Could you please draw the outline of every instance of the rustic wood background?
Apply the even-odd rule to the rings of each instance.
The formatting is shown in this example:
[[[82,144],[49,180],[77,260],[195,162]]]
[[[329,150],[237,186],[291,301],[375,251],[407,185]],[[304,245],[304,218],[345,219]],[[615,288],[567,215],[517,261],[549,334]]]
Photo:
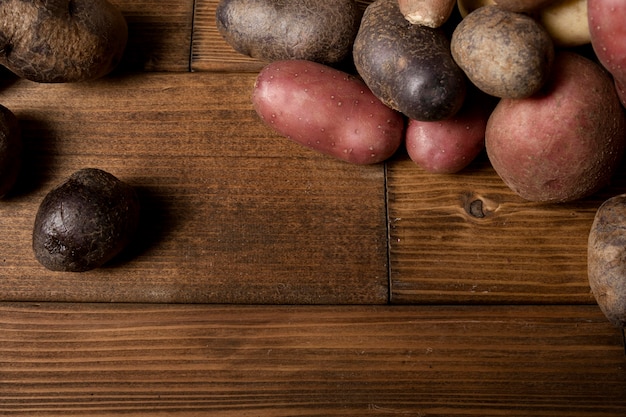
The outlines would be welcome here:
[[[525,203],[505,187],[483,156],[461,174],[427,175],[401,152],[384,165],[355,166],[313,153],[269,131],[256,116],[249,101],[255,77],[264,63],[239,55],[221,39],[213,21],[217,0],[114,0],[129,21],[129,43],[122,65],[111,75],[90,83],[42,85],[19,79],[5,71],[0,82],[0,101],[20,118],[27,154],[19,185],[0,204],[3,253],[0,259],[0,415],[15,416],[203,416],[352,416],[397,414],[415,416],[626,416],[626,363],[622,333],[605,320],[590,292],[586,275],[586,240],[596,208],[608,197],[626,191],[626,175],[618,174],[613,185],[592,198],[564,206]],[[48,272],[35,261],[30,244],[33,217],[44,194],[74,171],[87,166],[103,168],[137,187],[144,207],[140,232],[128,251],[107,267],[81,274]]]

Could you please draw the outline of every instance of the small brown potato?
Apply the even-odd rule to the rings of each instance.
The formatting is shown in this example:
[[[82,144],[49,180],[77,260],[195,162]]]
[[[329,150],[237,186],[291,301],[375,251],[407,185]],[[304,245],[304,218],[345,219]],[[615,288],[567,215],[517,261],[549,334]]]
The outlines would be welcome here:
[[[366,8],[359,31],[355,40],[353,52],[354,63],[358,73],[376,96],[385,104],[412,119],[426,121],[442,120],[453,116],[463,104],[467,87],[465,74],[454,61],[450,53],[450,42],[443,30],[412,24],[405,19],[399,8],[397,0],[376,0]]]
[[[469,93],[463,106],[457,114],[451,118],[442,121],[428,122],[409,120],[405,137],[405,145],[410,159],[427,172],[438,174],[452,174],[457,173],[467,167],[484,149],[484,140],[487,121],[495,103],[488,97],[478,92]]]
[[[600,308],[609,321],[618,328],[626,328],[626,194],[621,194],[610,198],[603,203],[596,212],[589,234],[587,259],[588,277],[591,290]]]
[[[554,46],[548,32],[532,18],[523,14],[503,10],[496,6],[483,6],[467,15],[454,30],[451,41],[451,51],[454,59],[471,81],[475,85],[486,93],[500,98],[520,98],[529,97],[540,89],[549,77],[554,55]]]
[[[381,162],[393,155],[402,143],[405,125],[404,119],[402,115],[386,106],[376,98],[363,82],[351,75],[325,65],[304,60],[287,60],[273,62],[266,66],[257,77],[252,98],[254,108],[263,121],[275,131],[297,143],[327,155],[355,164],[371,164]]]
[[[362,14],[354,0],[219,0],[216,11],[216,24],[220,33],[227,43],[241,54],[268,62],[290,59],[308,60],[326,64],[338,63],[350,55]]]
[[[20,172],[22,157],[22,148],[21,129],[17,118],[14,113],[4,106],[0,105],[0,197],[4,196],[12,189],[16,182]]]
[[[563,51],[557,54],[551,80],[539,94],[525,99],[503,99],[497,104],[488,121],[485,137],[487,154],[495,170],[509,187],[524,199],[540,202],[566,202],[587,197],[607,185],[622,159],[626,141],[626,119],[611,78],[600,65],[576,53]]]
[[[38,82],[75,82],[89,80],[101,77],[111,72],[118,64],[122,57],[127,42],[128,32],[126,21],[117,7],[105,0],[5,0],[0,2],[0,64],[20,77]]]
[[[106,171],[94,168],[85,168],[75,172],[64,182],[50,191],[41,202],[34,223],[32,244],[35,257],[43,266],[52,271],[83,272],[102,266],[121,252],[130,242],[138,226],[140,206],[137,194],[133,188]]]

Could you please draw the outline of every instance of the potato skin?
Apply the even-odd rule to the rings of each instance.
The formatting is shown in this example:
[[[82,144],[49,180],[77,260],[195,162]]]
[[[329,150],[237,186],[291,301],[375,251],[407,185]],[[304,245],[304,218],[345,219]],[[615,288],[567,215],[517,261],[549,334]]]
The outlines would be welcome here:
[[[132,238],[138,226],[140,206],[138,196],[133,188],[106,171],[93,168],[86,168],[75,172],[68,179],[48,193],[41,202],[34,223],[32,244],[35,257],[45,267],[53,271],[84,272],[101,266],[113,258],[125,248]]]
[[[346,73],[319,63],[303,60],[287,60],[270,63],[258,74],[252,97],[252,102],[257,113],[266,124],[280,134],[304,146],[345,161],[357,164],[371,164],[380,162],[390,157],[402,143],[405,123],[402,115],[386,106],[376,98],[362,81]]]
[[[489,98],[478,92],[474,92],[467,97],[465,103],[459,112],[451,118],[442,121],[428,122],[409,120],[405,136],[405,143],[409,157],[425,171],[436,174],[452,174],[457,173],[469,165],[484,149],[484,140],[487,121],[495,103]]]
[[[588,238],[588,279],[593,294],[600,308],[610,322],[617,327],[626,328],[626,194],[610,197],[597,210]]]
[[[462,106],[466,92],[466,77],[450,55],[450,41],[441,29],[436,29],[421,25],[413,25],[405,19],[399,8],[397,0],[377,0],[369,5],[365,11],[354,45],[353,56],[357,71],[374,94],[385,104],[412,119],[426,121],[442,120],[453,116]]]
[[[611,73],[614,78],[616,88],[621,101],[622,105],[626,107],[626,26],[624,16],[626,16],[626,2],[622,0],[587,0],[587,12],[591,43],[595,53],[601,64]]]
[[[4,106],[0,105],[0,197],[5,196],[14,186],[18,178],[22,163],[22,147],[21,129],[17,118],[14,113]]]
[[[280,60],[293,59],[309,60],[326,64],[338,63],[350,54],[362,14],[354,0],[303,0],[299,1],[285,0],[220,0],[216,10],[216,25],[223,38],[239,53],[268,62]]]
[[[456,27],[451,38],[451,52],[454,59],[474,85],[486,93],[500,98],[520,98],[529,97],[540,89],[549,77],[554,56],[554,45],[547,31],[529,16],[501,9],[496,6],[483,6],[468,14]]]
[[[5,0],[0,3],[0,48],[3,52],[0,56],[0,63],[18,76],[37,82],[75,82],[89,80],[101,77],[112,71],[118,64],[122,57],[127,42],[128,32],[126,21],[117,7],[105,0]]]
[[[589,196],[607,184],[618,166],[624,152],[626,137],[626,119],[609,75],[596,63],[575,53],[562,51],[557,55],[552,78],[539,95],[524,99],[501,99],[489,118],[485,135],[487,153],[494,169],[511,189],[527,200],[543,202],[562,202],[571,201]]]

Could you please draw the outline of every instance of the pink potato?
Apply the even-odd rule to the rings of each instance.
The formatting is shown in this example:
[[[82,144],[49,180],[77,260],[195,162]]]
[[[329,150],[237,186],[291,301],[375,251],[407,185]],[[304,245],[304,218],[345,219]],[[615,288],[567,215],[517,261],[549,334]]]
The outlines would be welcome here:
[[[610,76],[599,64],[572,52],[560,52],[555,60],[552,78],[540,94],[524,99],[503,99],[497,104],[488,121],[485,137],[487,154],[495,170],[510,188],[525,199],[540,202],[565,202],[583,198],[592,194],[608,184],[622,158],[626,141],[626,118]]]
[[[626,107],[626,1],[622,0],[587,0],[587,14],[592,47],[600,63],[611,73],[615,80],[616,88],[622,104]]]
[[[348,162],[358,164],[372,164],[381,162],[393,155],[400,146],[404,138],[405,123],[404,116],[383,104],[367,87],[363,82],[349,74],[325,65],[305,60],[274,61],[263,68],[256,80],[252,97],[254,108],[263,121],[278,133],[304,146]]]
[[[427,172],[439,174],[453,174],[459,172],[472,162],[484,148],[484,138],[487,121],[493,106],[489,99],[478,92],[468,96],[463,106],[454,117],[440,121],[428,122],[410,119],[405,136],[405,143],[409,157],[418,165]]]

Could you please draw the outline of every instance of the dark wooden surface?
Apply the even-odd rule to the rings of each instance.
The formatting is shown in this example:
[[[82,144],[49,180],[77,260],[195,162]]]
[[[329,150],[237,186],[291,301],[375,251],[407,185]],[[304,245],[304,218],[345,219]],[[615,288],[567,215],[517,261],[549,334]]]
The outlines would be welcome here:
[[[0,226],[3,252],[0,261],[0,415],[15,416],[330,416],[399,415],[420,416],[626,416],[626,363],[622,333],[607,322],[591,296],[586,276],[586,238],[596,209],[606,197],[626,190],[624,175],[619,174],[612,186],[592,198],[564,206],[525,203],[504,186],[483,156],[459,175],[441,176],[424,173],[401,152],[385,164],[364,167],[347,164],[306,150],[271,132],[256,116],[249,101],[254,80],[263,63],[237,54],[220,37],[213,22],[217,0],[115,1],[129,21],[130,41],[121,68],[101,80],[79,84],[39,85],[2,73],[0,103],[14,111],[20,120],[28,153],[18,186],[0,205]],[[49,272],[35,262],[30,245],[34,214],[45,193],[75,170],[87,166],[104,168],[137,187],[144,205],[140,233],[127,252],[106,268],[79,274]]]

